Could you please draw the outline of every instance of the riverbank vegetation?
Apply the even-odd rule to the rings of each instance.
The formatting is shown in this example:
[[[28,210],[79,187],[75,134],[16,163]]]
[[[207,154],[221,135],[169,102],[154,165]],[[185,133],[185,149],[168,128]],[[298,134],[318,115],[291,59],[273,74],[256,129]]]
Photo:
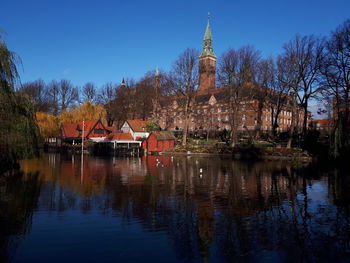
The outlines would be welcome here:
[[[29,98],[23,94],[14,90],[14,87],[19,78],[17,68],[18,63],[20,63],[19,59],[16,54],[10,51],[2,40],[0,34],[0,164],[1,162],[0,173],[16,165],[18,160],[31,157],[36,156],[40,153],[41,145],[41,137],[37,126],[35,122],[35,110],[34,106]]]

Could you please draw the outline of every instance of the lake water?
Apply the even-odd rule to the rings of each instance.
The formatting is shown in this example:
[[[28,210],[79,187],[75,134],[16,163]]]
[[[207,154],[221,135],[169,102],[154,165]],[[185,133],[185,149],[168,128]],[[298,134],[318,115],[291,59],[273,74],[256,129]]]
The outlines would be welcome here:
[[[80,156],[48,154],[40,159],[30,160],[21,162],[21,171],[10,178],[0,178],[0,262],[244,262],[350,262],[350,175],[338,169],[318,169],[313,166],[296,166],[289,163],[273,162],[246,163],[213,157],[209,158],[152,156],[140,158],[102,158],[85,156],[82,164]]]

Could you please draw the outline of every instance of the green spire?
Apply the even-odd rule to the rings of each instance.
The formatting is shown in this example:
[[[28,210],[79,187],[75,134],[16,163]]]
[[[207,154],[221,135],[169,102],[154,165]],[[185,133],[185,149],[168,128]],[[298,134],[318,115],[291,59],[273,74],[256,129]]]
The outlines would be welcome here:
[[[212,43],[212,35],[210,27],[210,13],[208,13],[208,21],[205,33],[204,35],[203,48],[201,55],[202,56],[211,56],[216,57],[213,50]]]

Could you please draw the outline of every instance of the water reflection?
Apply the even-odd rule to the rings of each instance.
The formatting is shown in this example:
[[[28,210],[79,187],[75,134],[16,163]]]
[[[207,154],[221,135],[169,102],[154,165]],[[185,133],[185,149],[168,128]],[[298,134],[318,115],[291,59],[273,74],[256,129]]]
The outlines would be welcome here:
[[[17,173],[9,178],[0,178],[0,258],[0,262],[5,262],[9,261],[15,252],[19,239],[30,233],[31,224],[33,211],[36,206],[41,187],[40,179],[38,181],[38,173],[28,174]]]
[[[54,254],[58,251],[50,248],[37,250],[42,261],[72,260],[72,252],[66,254],[64,228],[70,229],[66,234],[88,235],[95,238],[90,241],[81,237],[70,243],[70,251],[74,251],[73,255],[79,255],[79,260],[86,259],[93,261],[93,255],[99,262],[119,260],[132,262],[136,260],[163,262],[165,256],[169,262],[187,261],[204,262],[263,262],[267,261],[308,262],[347,262],[349,251],[349,179],[337,170],[322,173],[313,167],[296,167],[287,163],[265,162],[250,164],[217,158],[196,158],[157,156],[138,158],[104,158],[86,157],[82,165],[80,157],[51,154],[42,159],[25,161],[21,166],[25,176],[1,181],[1,209],[10,216],[1,216],[1,227],[14,230],[0,235],[1,245],[18,236],[27,237],[33,243],[48,239],[56,233],[54,228],[60,228],[62,237],[54,241],[60,246],[60,257]],[[20,241],[19,253],[5,245],[3,250],[16,261],[38,261],[29,251],[29,241]],[[6,209],[14,209],[21,219],[13,226],[14,218]],[[23,230],[29,227],[34,213],[33,234]],[[87,246],[94,247],[93,253],[87,253]],[[144,248],[144,253],[136,254],[140,247]],[[143,244],[137,247],[138,240],[143,240]],[[105,247],[120,243],[112,249]],[[131,254],[123,254],[127,248]],[[155,237],[149,233],[158,233]],[[163,250],[156,248],[163,245]]]

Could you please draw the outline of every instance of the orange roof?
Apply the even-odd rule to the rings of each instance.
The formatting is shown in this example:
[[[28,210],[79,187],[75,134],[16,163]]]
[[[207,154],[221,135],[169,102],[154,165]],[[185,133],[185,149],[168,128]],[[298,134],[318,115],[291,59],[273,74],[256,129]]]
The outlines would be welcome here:
[[[133,141],[133,138],[131,134],[129,133],[113,133],[109,134],[106,138],[106,139],[111,140],[128,140]]]
[[[147,125],[148,121],[140,120],[127,120],[128,123],[131,128],[134,132],[145,132],[144,127]]]
[[[117,127],[111,126],[107,126],[106,129],[113,132],[113,131],[117,131]]]
[[[94,127],[97,124],[98,120],[88,120],[84,121],[84,137],[88,137],[87,136]],[[82,130],[83,126],[83,121],[77,123],[77,128],[81,130]]]
[[[62,136],[67,137],[79,137],[82,135],[79,135],[79,131],[83,129],[83,121],[75,123],[63,123],[61,124],[62,132]],[[88,120],[84,121],[84,137],[87,137],[90,132],[96,125],[99,121],[100,120]]]
[[[78,137],[79,135],[79,131],[77,129],[77,124],[75,123],[62,123],[61,126],[61,135],[65,137]]]

